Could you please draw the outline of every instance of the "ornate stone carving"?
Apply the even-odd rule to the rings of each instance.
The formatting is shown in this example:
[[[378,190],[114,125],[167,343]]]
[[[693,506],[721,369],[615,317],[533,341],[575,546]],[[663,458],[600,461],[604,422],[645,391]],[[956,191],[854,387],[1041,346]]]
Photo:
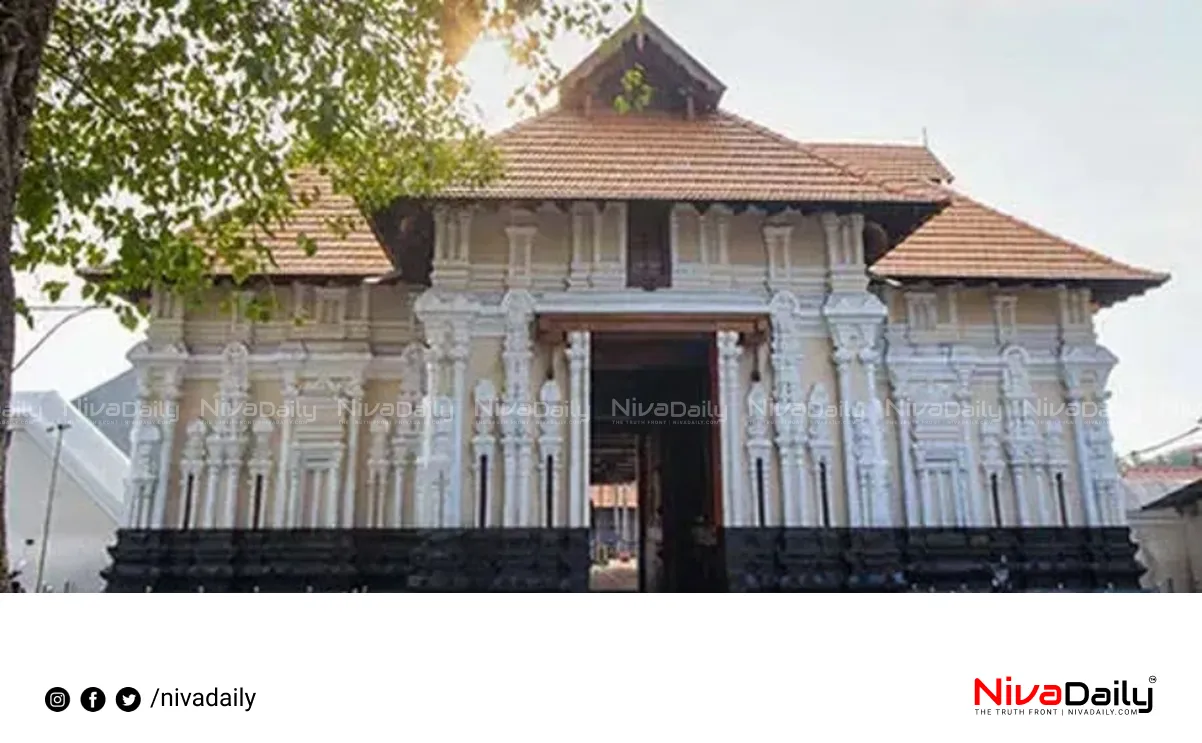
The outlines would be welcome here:
[[[539,451],[540,495],[550,493],[550,504],[544,504],[542,526],[558,526],[566,520],[554,510],[560,499],[560,483],[563,464],[563,438],[561,425],[563,416],[561,391],[558,383],[554,380],[547,380],[542,385],[539,396],[540,406],[540,428],[538,442]]]
[[[532,407],[532,370],[533,354],[531,332],[533,318],[534,298],[526,291],[511,291],[505,297],[501,306],[505,316],[505,334],[502,353],[505,376],[502,412],[500,419],[502,449],[504,460],[504,501],[505,521],[506,526],[532,526],[533,504],[529,484],[533,443],[529,411]]]
[[[565,351],[569,369],[569,492],[569,526],[575,528],[588,527],[590,516],[588,504],[589,456],[589,418],[591,351],[591,337],[589,331],[573,331],[568,334],[568,345]]]
[[[482,493],[491,493],[492,475],[494,468],[496,444],[497,394],[495,387],[489,379],[482,379],[477,384],[474,391],[475,411],[475,431],[472,439],[473,461],[472,465],[474,486],[473,493],[477,502],[474,511],[477,527],[492,526],[491,503],[479,503]]]
[[[769,470],[771,464],[772,444],[768,410],[770,401],[766,386],[763,382],[758,381],[753,383],[747,397],[747,419],[746,440],[748,472],[748,481],[752,495],[753,505],[757,526],[779,525],[779,515],[774,513],[774,495],[772,491]],[[796,471],[788,473],[792,476]]]
[[[202,419],[195,419],[186,427],[186,438],[181,455],[180,468],[179,503],[176,517],[180,529],[194,528],[202,522],[200,509],[206,462],[206,439],[208,435],[208,426]]]
[[[772,325],[771,354],[774,388],[774,419],[776,430],[776,442],[779,452],[784,521],[786,526],[819,525],[820,516],[808,492],[804,453],[805,439],[803,408],[805,401],[802,385],[801,364],[803,360],[797,297],[788,292],[777,292],[769,306]]]
[[[717,331],[719,407],[721,412],[720,433],[722,448],[723,517],[727,526],[753,526],[750,504],[745,499],[741,466],[742,452],[738,442],[740,434],[739,414],[743,401],[739,388],[740,376],[739,362],[742,352],[738,333],[733,331]]]
[[[390,455],[388,438],[390,430],[389,420],[381,416],[377,416],[369,423],[369,443],[367,455],[368,478],[367,527],[382,528],[390,525],[388,482],[392,463]]]

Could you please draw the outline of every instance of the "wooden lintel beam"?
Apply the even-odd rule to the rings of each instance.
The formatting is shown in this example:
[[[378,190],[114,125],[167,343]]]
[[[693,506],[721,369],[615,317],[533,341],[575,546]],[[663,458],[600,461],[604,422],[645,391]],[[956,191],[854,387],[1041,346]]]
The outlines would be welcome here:
[[[711,334],[721,330],[735,331],[748,338],[761,338],[768,330],[768,317],[759,315],[691,314],[687,315],[664,314],[557,314],[538,316],[537,329],[539,337],[550,337],[563,338],[568,332],[584,330],[594,333],[618,334],[625,336],[679,336],[694,337],[700,334]]]

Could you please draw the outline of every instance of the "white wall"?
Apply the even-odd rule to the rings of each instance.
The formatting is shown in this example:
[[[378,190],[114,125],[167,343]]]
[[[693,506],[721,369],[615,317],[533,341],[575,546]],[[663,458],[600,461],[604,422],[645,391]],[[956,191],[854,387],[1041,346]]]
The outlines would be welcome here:
[[[115,539],[118,520],[105,511],[66,468],[60,465],[52,514],[49,545],[42,582],[56,591],[63,591],[65,583],[70,582],[72,591],[101,591],[105,585],[99,574],[109,563],[106,549]],[[40,548],[51,472],[52,455],[27,431],[18,429],[14,433],[10,446],[7,473],[7,543],[13,564],[27,558],[20,580],[26,590],[32,591]],[[25,546],[26,539],[35,540],[32,546]]]

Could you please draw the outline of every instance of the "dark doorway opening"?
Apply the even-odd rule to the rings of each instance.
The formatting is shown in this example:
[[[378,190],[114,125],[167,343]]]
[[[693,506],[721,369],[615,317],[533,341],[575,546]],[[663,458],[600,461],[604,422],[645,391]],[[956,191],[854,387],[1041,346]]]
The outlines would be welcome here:
[[[602,553],[594,568],[605,580],[593,582],[596,589],[685,592],[725,590],[725,572],[721,544],[721,505],[717,437],[718,419],[714,345],[711,334],[644,336],[620,333],[604,333],[594,336],[591,386],[590,461],[590,495],[594,509],[594,542],[604,554],[611,540],[619,545],[617,561]],[[633,545],[633,553],[620,553]]]

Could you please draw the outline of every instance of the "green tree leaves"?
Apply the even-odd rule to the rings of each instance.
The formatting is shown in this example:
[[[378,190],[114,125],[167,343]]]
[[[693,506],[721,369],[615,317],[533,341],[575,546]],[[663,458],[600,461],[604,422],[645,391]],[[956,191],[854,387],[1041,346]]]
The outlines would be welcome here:
[[[499,176],[501,165],[467,107],[465,78],[457,65],[473,42],[484,34],[502,37],[517,63],[532,72],[532,81],[518,100],[534,101],[549,91],[558,72],[550,61],[548,42],[563,32],[592,34],[604,31],[604,3],[538,0],[349,0],[333,4],[282,0],[125,0],[120,3],[66,0],[60,4],[44,58],[44,73],[16,212],[23,234],[15,269],[31,270],[43,264],[106,270],[90,291],[92,300],[106,303],[168,284],[182,295],[195,295],[209,284],[213,264],[227,265],[238,280],[260,273],[273,264],[270,252],[254,237],[276,230],[309,196],[289,194],[287,173],[304,163],[322,168],[339,192],[350,194],[367,210],[379,209],[400,195],[427,196],[453,183],[481,184]],[[298,238],[307,255],[321,249],[309,235]]]

